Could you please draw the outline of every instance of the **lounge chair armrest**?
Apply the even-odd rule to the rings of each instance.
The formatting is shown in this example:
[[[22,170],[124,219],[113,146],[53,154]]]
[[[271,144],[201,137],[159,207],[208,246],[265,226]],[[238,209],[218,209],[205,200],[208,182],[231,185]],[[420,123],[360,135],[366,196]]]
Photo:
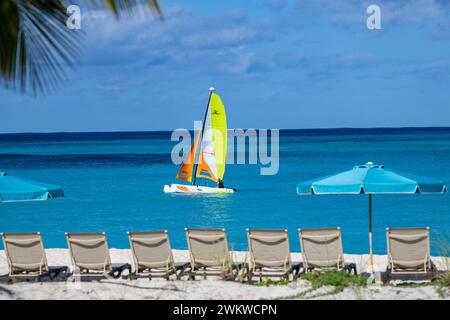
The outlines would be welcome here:
[[[173,266],[175,266],[175,270],[179,271],[179,270],[183,271],[190,267],[191,267],[191,263],[189,262],[185,262],[181,263],[177,263]]]
[[[67,275],[69,271],[69,270],[68,266],[49,266],[48,269],[48,273],[51,280],[58,277],[59,276],[65,274]]]
[[[292,268],[294,276],[295,277],[296,277],[300,274],[300,270],[304,270],[304,267],[303,262],[294,262],[296,263],[292,263]]]
[[[131,274],[131,270],[132,270],[131,264],[127,263],[123,264],[112,264],[111,267],[112,269],[110,273],[108,274],[110,275],[116,279],[120,278],[124,270],[128,270],[129,274]]]
[[[353,270],[354,275],[357,275],[357,267],[355,263],[345,263],[344,265],[344,269],[347,270],[350,274]]]
[[[69,271],[69,268],[66,266],[49,266],[47,271],[44,273],[38,276],[38,280],[41,281],[43,277],[44,278],[47,277],[51,280],[52,280],[58,277],[63,274],[67,275]]]
[[[232,267],[234,269],[239,269],[248,268],[249,264],[245,262],[233,262]]]
[[[175,266],[175,273],[178,281],[179,280],[180,280],[183,275],[185,275],[186,271],[187,270],[191,268],[191,263],[189,262],[185,262],[183,263],[175,263],[174,268]]]

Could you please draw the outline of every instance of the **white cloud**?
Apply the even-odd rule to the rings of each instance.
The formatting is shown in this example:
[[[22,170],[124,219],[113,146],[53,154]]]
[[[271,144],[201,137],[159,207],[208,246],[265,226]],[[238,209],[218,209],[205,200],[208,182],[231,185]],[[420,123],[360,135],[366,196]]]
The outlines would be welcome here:
[[[255,54],[241,47],[237,48],[233,48],[228,51],[232,55],[230,61],[224,62],[219,64],[218,67],[220,71],[229,73],[234,74],[244,74],[249,72],[251,66],[255,59]]]
[[[301,28],[313,18],[305,8],[306,4],[302,2],[296,10],[286,10],[269,19],[249,17],[244,11],[236,10],[210,15],[199,15],[186,6],[164,6],[165,21],[161,21],[153,16],[149,15],[131,19],[125,17],[119,21],[112,17],[101,13],[91,14],[85,25],[88,47],[85,63],[93,65],[112,64],[119,64],[123,67],[131,66],[137,69],[148,66],[171,72],[189,71],[191,75],[209,76],[215,71],[231,76],[272,71],[279,68],[298,69],[300,73],[310,76],[328,75],[338,70],[369,68],[379,63],[385,65],[392,65],[392,61],[381,61],[375,57],[362,53],[317,55],[311,56],[302,51],[302,45],[289,48],[278,43],[296,32],[310,32],[315,27]],[[447,3],[434,0],[399,0],[395,1],[383,0],[372,1],[346,0],[340,1],[324,0],[309,3],[309,9],[318,7],[334,23],[345,25],[353,25],[359,21],[363,27],[367,16],[365,9],[369,3],[378,3],[382,6],[383,24],[418,23],[422,21],[441,21],[448,7]],[[258,50],[258,46],[269,43],[272,51]],[[412,14],[417,11],[417,15]]]
[[[287,0],[265,0],[265,4],[272,10],[279,11],[283,9],[288,5],[289,1]]]
[[[272,22],[262,20],[250,21],[245,13],[236,10],[212,16],[203,16],[195,14],[189,7],[181,6],[164,6],[164,22],[150,16],[130,19],[126,17],[119,21],[108,15],[97,13],[89,13],[83,27],[87,37],[87,46],[85,64],[113,64],[117,63],[134,65],[138,64],[156,66],[169,65],[173,68],[185,69],[189,68],[198,72],[208,71],[216,66],[219,71],[232,74],[241,74],[249,71],[256,54],[251,49],[252,44],[256,44],[273,41],[276,37]],[[216,23],[223,20],[227,23]]]
[[[316,5],[320,8],[325,8],[329,13],[329,17],[332,22],[337,24],[346,25],[365,22],[367,18],[366,8],[371,4],[375,4],[381,6],[381,11],[383,24],[393,25],[425,22],[434,23],[438,21],[443,21],[448,19],[449,11],[449,6],[448,1],[428,0],[344,0],[340,1],[330,0],[317,0]]]

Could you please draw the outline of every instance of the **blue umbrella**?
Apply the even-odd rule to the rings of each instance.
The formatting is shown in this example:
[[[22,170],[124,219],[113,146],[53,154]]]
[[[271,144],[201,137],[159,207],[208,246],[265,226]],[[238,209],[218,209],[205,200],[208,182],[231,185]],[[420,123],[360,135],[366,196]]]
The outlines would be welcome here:
[[[388,170],[382,165],[376,165],[371,162],[366,163],[368,164],[356,166],[351,170],[328,176],[299,183],[297,187],[297,194],[302,195],[348,194],[369,194],[369,228],[370,258],[371,270],[373,273],[372,227],[372,194],[412,194],[421,193],[428,194],[443,193],[447,192],[447,188],[442,181],[427,178],[397,171]]]
[[[63,197],[64,195],[63,189],[59,186],[37,182],[25,179],[9,176],[5,172],[0,172],[0,202],[10,202],[33,201],[41,201],[53,198]]]

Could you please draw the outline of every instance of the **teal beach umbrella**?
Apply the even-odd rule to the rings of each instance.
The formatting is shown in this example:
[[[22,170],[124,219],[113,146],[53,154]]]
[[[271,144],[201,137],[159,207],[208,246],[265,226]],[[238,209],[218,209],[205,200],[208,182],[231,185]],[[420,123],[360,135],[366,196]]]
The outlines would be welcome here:
[[[392,170],[388,170],[382,165],[376,165],[371,162],[366,163],[368,164],[356,166],[351,170],[328,176],[299,183],[297,187],[297,194],[302,195],[353,194],[369,194],[369,231],[370,253],[370,264],[371,270],[373,273],[372,227],[372,194],[414,194],[418,193],[429,194],[437,194],[447,192],[447,188],[443,182],[419,176]]]
[[[0,172],[0,202],[11,202],[34,201],[42,201],[54,198],[63,197],[64,195],[63,189],[59,186],[48,184],[20,178],[9,176],[5,172]]]

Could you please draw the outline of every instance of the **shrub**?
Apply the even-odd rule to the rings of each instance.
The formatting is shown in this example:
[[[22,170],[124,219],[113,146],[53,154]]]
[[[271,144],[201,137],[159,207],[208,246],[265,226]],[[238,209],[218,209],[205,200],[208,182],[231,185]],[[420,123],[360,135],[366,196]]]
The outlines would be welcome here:
[[[279,285],[284,286],[289,285],[289,280],[286,279],[274,280],[266,278],[263,278],[262,281],[256,283],[257,286],[264,286]]]
[[[315,271],[313,272],[307,273],[302,276],[302,279],[309,281],[311,284],[313,289],[317,289],[323,286],[331,286],[335,287],[337,292],[343,291],[342,290],[347,287],[358,286],[366,286],[367,282],[366,278],[360,275],[352,275],[344,271],[327,271],[319,272]]]

